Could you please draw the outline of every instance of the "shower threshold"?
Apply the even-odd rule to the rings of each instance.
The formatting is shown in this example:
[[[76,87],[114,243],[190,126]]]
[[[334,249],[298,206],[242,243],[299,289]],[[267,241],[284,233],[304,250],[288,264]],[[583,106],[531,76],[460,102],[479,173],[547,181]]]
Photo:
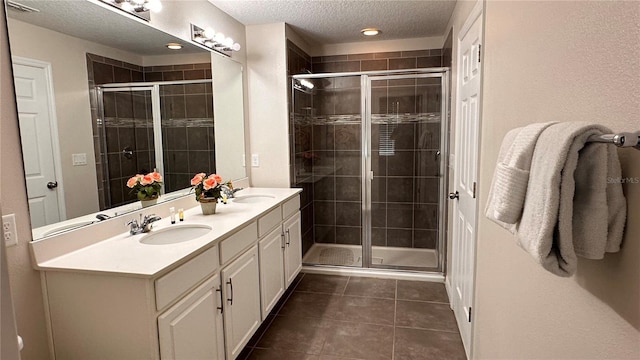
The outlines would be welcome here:
[[[414,268],[436,268],[438,264],[437,252],[433,249],[423,249],[395,247],[372,246],[372,265],[407,267]],[[321,244],[315,243],[309,250],[303,259],[303,264],[362,267],[362,246],[358,245],[326,244]]]

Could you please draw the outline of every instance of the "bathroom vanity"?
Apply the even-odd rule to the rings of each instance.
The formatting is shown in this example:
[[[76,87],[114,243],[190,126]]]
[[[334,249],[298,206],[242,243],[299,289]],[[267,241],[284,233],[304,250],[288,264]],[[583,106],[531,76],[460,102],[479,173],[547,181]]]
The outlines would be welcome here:
[[[301,233],[299,189],[262,189],[250,188],[242,191],[226,205],[219,204],[216,215],[203,216],[198,206],[185,210],[185,221],[171,225],[167,217],[155,223],[152,232],[138,235],[122,233],[55,256],[47,256],[45,247],[32,246],[37,269],[41,271],[53,351],[56,359],[235,359],[299,272],[301,268]],[[92,236],[89,227],[85,236]]]

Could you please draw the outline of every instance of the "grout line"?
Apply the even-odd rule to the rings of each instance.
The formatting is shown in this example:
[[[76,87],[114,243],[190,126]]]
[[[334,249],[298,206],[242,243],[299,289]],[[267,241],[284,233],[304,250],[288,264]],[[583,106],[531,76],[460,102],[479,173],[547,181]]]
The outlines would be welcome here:
[[[347,287],[351,278],[351,277],[350,275],[347,279],[347,282],[346,282],[344,287],[340,295],[343,296],[344,296]]]
[[[441,304],[446,305],[450,305],[450,303],[448,302],[444,302],[424,300],[420,300],[404,299],[395,299],[398,301],[415,302],[422,303]]]
[[[393,328],[392,349],[392,360],[394,360],[395,356],[395,352],[396,332],[396,328],[397,308],[397,304],[398,280],[396,280],[395,287],[394,311],[393,324]]]
[[[460,334],[459,331],[449,330],[438,329],[430,328],[411,327],[407,326],[396,326],[399,328],[405,329],[420,330],[427,331],[440,332],[456,334]]]

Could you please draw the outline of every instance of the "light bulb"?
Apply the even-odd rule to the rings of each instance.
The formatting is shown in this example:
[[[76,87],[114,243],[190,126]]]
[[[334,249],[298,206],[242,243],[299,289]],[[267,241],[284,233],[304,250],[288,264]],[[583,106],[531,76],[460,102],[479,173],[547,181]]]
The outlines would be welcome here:
[[[215,42],[222,43],[225,39],[225,35],[222,33],[216,33],[214,39]]]
[[[234,43],[232,47],[231,46],[232,50],[237,51],[239,51],[241,49],[241,45],[237,43]]]
[[[205,40],[204,43],[204,45],[208,47],[212,47],[214,46],[214,42],[210,40]]]
[[[147,4],[147,8],[153,12],[157,13],[161,11],[162,9],[162,5],[160,1],[161,0],[149,0]]]
[[[132,3],[136,5],[143,5],[145,2],[145,0],[128,0]]]
[[[202,34],[205,38],[209,39],[213,39],[215,35],[215,32],[213,28],[209,27],[207,28],[206,28]]]
[[[135,9],[133,5],[131,3],[127,2],[123,2],[121,5],[121,8],[126,11],[128,12],[132,12],[136,10]]]
[[[225,47],[229,48],[233,46],[234,42],[234,40],[232,38],[228,37],[226,38],[225,38],[223,42],[222,42]]]

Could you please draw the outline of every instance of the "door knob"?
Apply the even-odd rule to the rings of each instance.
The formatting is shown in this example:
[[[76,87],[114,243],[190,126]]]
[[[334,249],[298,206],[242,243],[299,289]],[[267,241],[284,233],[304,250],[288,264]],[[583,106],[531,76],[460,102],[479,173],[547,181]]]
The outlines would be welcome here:
[[[46,186],[48,187],[46,188],[52,189],[57,188],[58,184],[57,182],[48,182]]]
[[[449,193],[448,197],[453,200],[454,199],[459,199],[459,192],[457,191],[454,193]]]

